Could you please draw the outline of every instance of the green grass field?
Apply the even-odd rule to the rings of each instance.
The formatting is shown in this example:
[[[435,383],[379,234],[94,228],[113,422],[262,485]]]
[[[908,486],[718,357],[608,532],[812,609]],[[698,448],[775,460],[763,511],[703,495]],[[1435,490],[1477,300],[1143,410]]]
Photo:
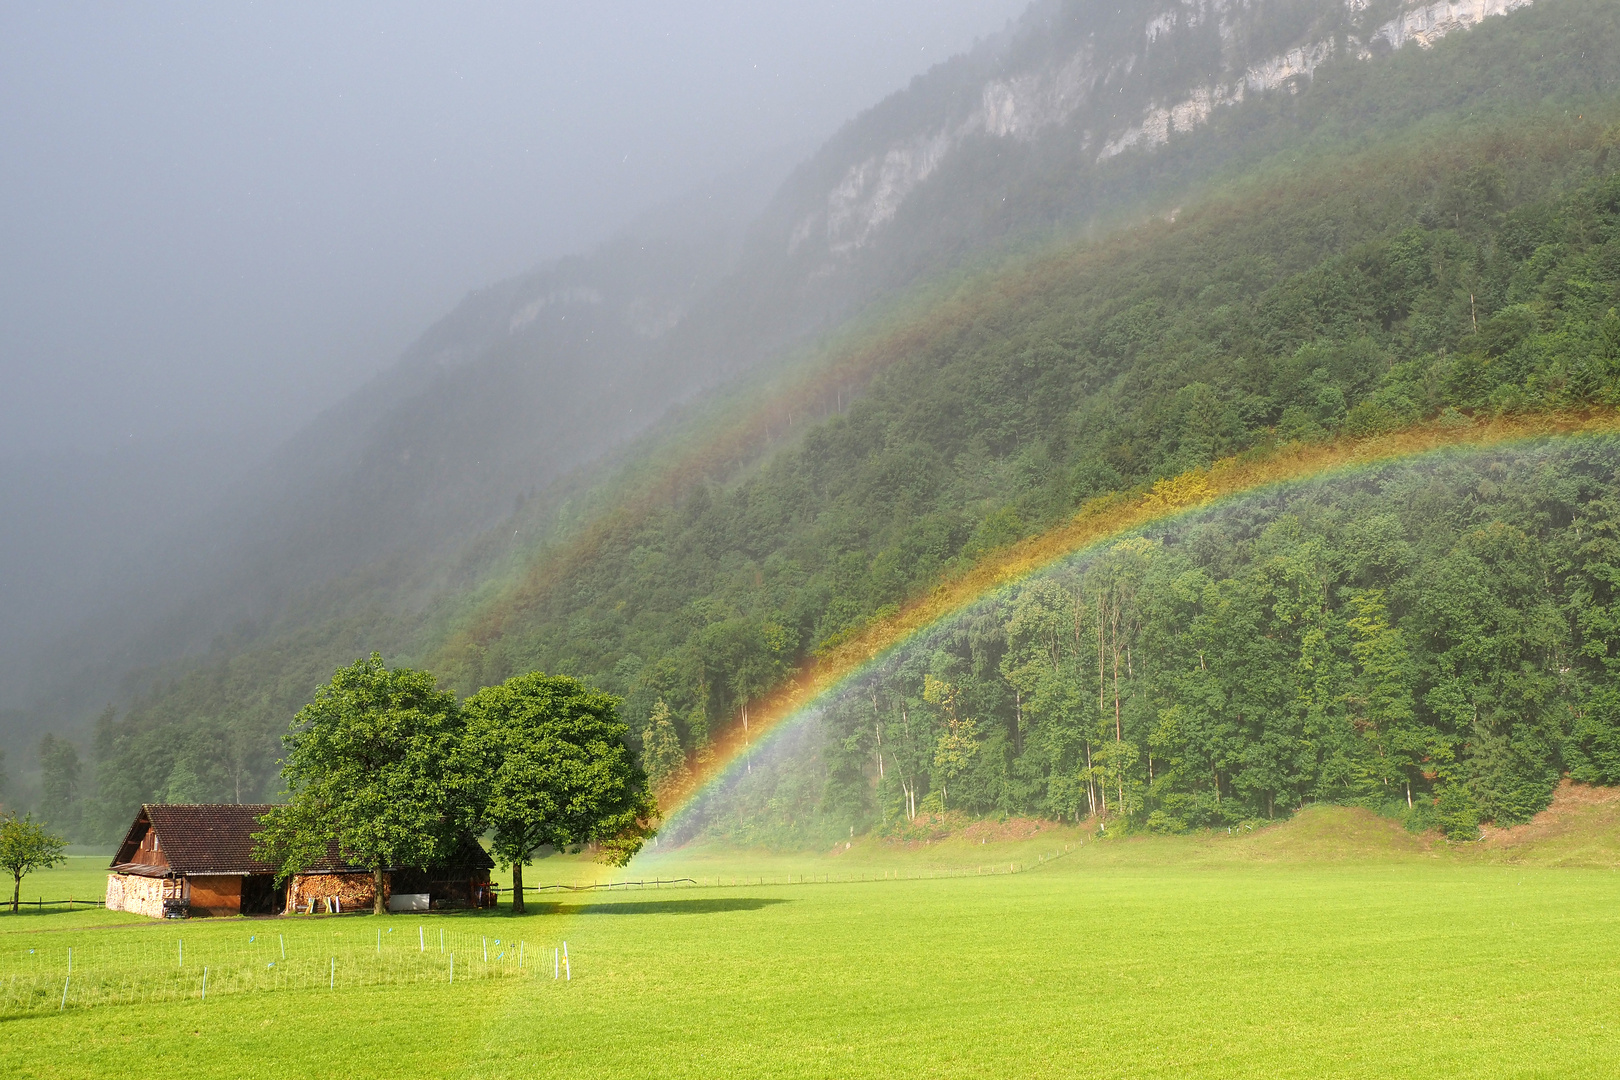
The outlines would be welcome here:
[[[0,988],[29,961],[59,963],[72,945],[87,976],[97,951],[170,963],[179,936],[196,963],[271,956],[271,936],[286,938],[292,981],[135,1004],[80,1005],[0,1019],[0,1076],[85,1077],[172,1070],[215,1077],[404,1076],[538,1077],[1191,1076],[1582,1076],[1620,1074],[1620,881],[1614,841],[1618,803],[1569,806],[1551,826],[1453,849],[1357,811],[1315,810],[1256,834],[1103,841],[1057,826],[1023,838],[968,836],[909,846],[860,841],[836,854],[786,856],[690,849],[639,859],[627,876],[687,876],[767,883],[572,894],[531,902],[531,914],[203,920],[164,924],[96,910],[0,917]],[[480,969],[472,957],[452,985],[431,946],[439,928],[462,940],[524,941],[527,971]],[[35,893],[96,884],[93,860],[29,880]],[[530,870],[544,881],[588,881],[607,872],[577,859],[552,859]],[[345,982],[332,991],[311,976],[341,950]],[[550,949],[567,940],[574,978],[553,981]],[[363,985],[364,963],[397,965],[390,981]]]

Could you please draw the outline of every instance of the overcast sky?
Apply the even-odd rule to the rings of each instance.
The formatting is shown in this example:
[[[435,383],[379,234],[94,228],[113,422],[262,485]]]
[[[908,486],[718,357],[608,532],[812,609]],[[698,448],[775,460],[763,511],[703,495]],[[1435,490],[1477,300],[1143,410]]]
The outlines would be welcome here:
[[[784,145],[810,145],[929,66],[1003,26],[1027,0],[825,0],[797,4],[699,0],[689,3],[280,4],[0,2],[0,456],[105,448],[201,432],[285,433],[387,362],[467,291],[604,238],[642,210]]]

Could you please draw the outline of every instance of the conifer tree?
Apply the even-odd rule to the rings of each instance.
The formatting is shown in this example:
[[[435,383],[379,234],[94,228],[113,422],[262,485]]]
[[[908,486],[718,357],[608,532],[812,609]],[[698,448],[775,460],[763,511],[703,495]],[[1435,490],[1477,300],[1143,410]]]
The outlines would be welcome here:
[[[650,714],[648,724],[642,735],[642,764],[651,787],[655,792],[683,785],[689,776],[684,753],[667,704],[660,697]]]

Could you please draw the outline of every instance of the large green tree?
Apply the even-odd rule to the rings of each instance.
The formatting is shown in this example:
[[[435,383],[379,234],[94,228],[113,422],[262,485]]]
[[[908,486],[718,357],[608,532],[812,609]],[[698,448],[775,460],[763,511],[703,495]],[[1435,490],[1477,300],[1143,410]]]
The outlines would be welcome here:
[[[426,866],[451,854],[474,812],[454,764],[461,736],[461,715],[453,695],[438,689],[433,675],[405,668],[390,668],[375,654],[339,670],[297,714],[284,741],[287,752],[282,767],[288,801],[265,817],[265,831],[258,835],[260,855],[279,863],[282,880],[326,857],[333,846],[346,859],[371,871],[375,884],[374,912],[384,911],[384,871],[391,866]]]
[[[11,873],[14,880],[12,911],[17,913],[20,901],[20,881],[29,873],[57,865],[64,861],[63,851],[66,845],[64,840],[50,833],[33,821],[31,815],[21,820],[12,815],[0,821],[0,867]]]
[[[651,823],[657,813],[645,773],[625,743],[627,728],[617,715],[618,700],[569,677],[534,673],[517,676],[499,685],[484,688],[465,701],[466,730],[464,772],[478,779],[483,824],[492,830],[492,849],[497,859],[513,868],[513,911],[524,912],[522,869],[541,845],[597,844],[602,859],[614,865],[625,865],[652,833]]]

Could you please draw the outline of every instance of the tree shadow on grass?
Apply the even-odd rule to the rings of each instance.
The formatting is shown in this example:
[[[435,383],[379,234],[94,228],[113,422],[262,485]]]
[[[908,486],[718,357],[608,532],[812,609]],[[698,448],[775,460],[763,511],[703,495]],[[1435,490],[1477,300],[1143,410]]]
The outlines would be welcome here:
[[[611,915],[708,914],[738,911],[752,911],[793,901],[780,898],[737,897],[704,899],[631,901],[620,903],[550,903],[529,905],[533,913],[575,915]]]

